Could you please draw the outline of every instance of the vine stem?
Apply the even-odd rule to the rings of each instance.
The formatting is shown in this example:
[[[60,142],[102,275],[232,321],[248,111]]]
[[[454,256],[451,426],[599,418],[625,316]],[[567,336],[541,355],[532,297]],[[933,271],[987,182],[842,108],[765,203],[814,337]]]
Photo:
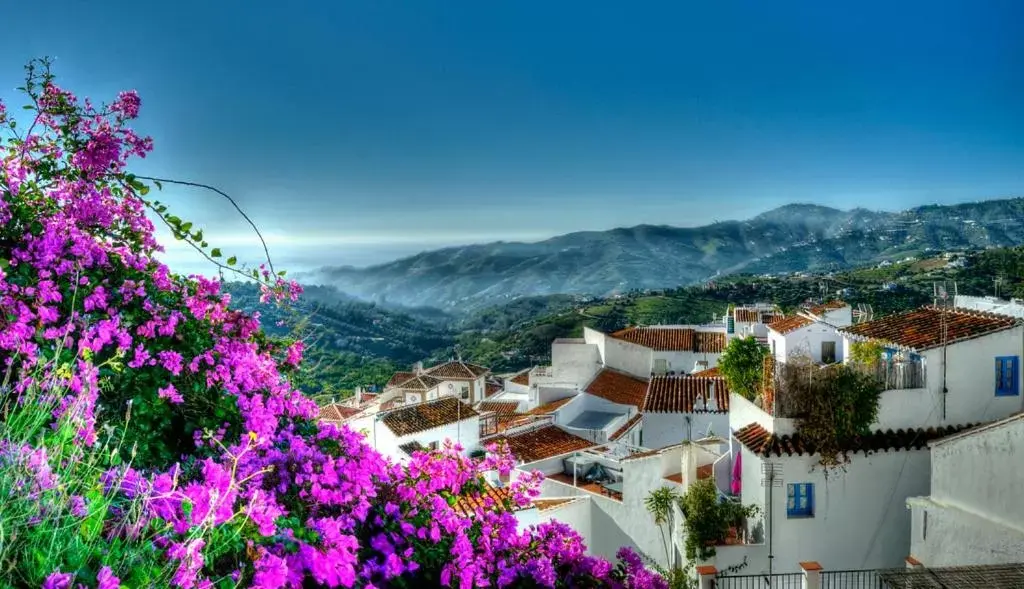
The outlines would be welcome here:
[[[147,180],[159,183],[165,183],[200,188],[215,192],[230,202],[233,207],[252,228],[259,239],[264,250],[268,265],[271,273],[276,274],[270,255],[268,246],[256,223],[244,212],[235,199],[223,191],[213,186],[201,183],[189,181],[155,177],[139,175],[134,175],[135,178],[142,180]]]

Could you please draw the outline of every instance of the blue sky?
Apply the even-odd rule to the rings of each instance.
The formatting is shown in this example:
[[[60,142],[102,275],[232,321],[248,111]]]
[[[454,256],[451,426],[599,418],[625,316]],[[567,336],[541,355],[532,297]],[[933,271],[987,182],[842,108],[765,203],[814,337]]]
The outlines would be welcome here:
[[[808,0],[781,2],[471,2],[459,0],[283,2],[222,0],[158,3],[52,1],[5,6],[5,33],[0,36],[0,96],[9,101],[28,58],[55,55],[59,79],[78,93],[103,100],[128,87],[143,95],[142,130],[155,136],[156,152],[137,171],[215,184],[235,196],[272,238],[274,250],[291,265],[367,264],[441,244],[506,239],[535,239],[576,230],[648,223],[699,225],[718,219],[743,218],[790,201],[894,209],[921,204],[1024,195],[1024,4],[1018,0],[861,2],[846,5]],[[165,197],[228,249],[248,254],[255,243],[226,205],[203,193],[170,189]]]

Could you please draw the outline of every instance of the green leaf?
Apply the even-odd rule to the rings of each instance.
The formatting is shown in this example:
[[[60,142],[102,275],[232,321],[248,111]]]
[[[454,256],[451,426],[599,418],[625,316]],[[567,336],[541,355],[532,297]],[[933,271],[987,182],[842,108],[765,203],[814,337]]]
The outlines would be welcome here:
[[[153,184],[157,187],[158,190],[162,190],[162,183],[156,180],[152,180]]]
[[[143,184],[138,187],[138,191],[141,195],[146,196],[149,192],[149,187]]]
[[[229,257],[226,261],[227,265],[231,266],[235,265],[237,261],[237,257],[231,256],[233,257]]]
[[[186,222],[181,225],[181,231],[186,233],[191,231],[193,224],[192,222]]]
[[[216,258],[221,257],[222,253],[220,249],[218,248],[213,248],[210,254],[212,258]]]

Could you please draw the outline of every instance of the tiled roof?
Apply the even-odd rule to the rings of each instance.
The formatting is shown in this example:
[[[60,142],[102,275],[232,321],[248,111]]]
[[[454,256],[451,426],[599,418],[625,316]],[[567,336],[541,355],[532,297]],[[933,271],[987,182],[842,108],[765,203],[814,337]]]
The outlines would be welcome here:
[[[575,396],[571,396],[569,397],[563,398],[537,407],[531,410],[527,411],[527,415],[543,415],[555,412],[557,410],[575,398]]]
[[[484,367],[473,364],[460,361],[451,361],[426,369],[426,373],[432,376],[443,379],[474,380],[490,372],[489,368]]]
[[[676,443],[664,447],[640,452],[633,454],[621,459],[621,461],[630,461],[655,456],[682,446],[684,443]]]
[[[401,390],[426,391],[435,388],[444,381],[425,374],[413,375],[410,379],[401,382],[393,387]]]
[[[511,493],[507,487],[496,487],[485,483],[481,492],[469,492],[458,497],[452,508],[464,517],[472,517],[478,508],[484,511],[509,511],[513,509],[513,503]]]
[[[519,405],[519,401],[484,401],[479,403],[477,408],[479,412],[493,412],[498,416],[499,420],[504,417],[514,417],[519,415],[517,409]]]
[[[378,398],[378,394],[376,393],[362,392],[359,400],[360,404],[371,402]]]
[[[497,382],[489,381],[485,383],[485,398],[488,398],[502,391],[504,387],[501,383]]]
[[[754,309],[734,309],[734,320],[737,322],[748,322],[753,323],[759,321],[759,312]]]
[[[952,567],[904,568],[879,571],[877,583],[888,587],[904,587],[918,589],[944,589],[948,588],[965,589],[1019,589],[1024,586],[1024,564],[977,565]]]
[[[446,397],[439,400],[412,405],[391,411],[383,416],[382,421],[395,435],[400,437],[439,427],[479,415],[472,408],[453,397]]]
[[[632,343],[658,351],[688,351],[702,353],[720,353],[724,350],[726,343],[726,337],[724,333],[718,332],[698,332],[691,328],[655,327],[631,327],[610,334],[610,337]]]
[[[395,387],[411,379],[415,376],[415,373],[411,372],[400,371],[395,373],[387,383],[385,386],[385,388]]]
[[[722,376],[720,368],[716,366],[716,367],[711,368],[692,373],[690,376],[695,377],[718,377]]]
[[[790,316],[781,318],[774,321],[769,325],[769,329],[781,334],[787,334],[806,326],[815,322],[810,319],[799,315],[792,315]]]
[[[326,421],[342,421],[361,413],[360,409],[347,406],[335,403],[320,407],[319,412],[319,419]]]
[[[538,511],[546,511],[560,507],[581,499],[581,497],[572,497],[570,498],[546,499],[536,499],[532,502],[535,507],[537,507]]]
[[[503,439],[507,442],[512,454],[522,462],[533,462],[589,448],[596,445],[589,441],[573,435],[555,426],[551,425],[506,437],[502,436],[494,440]]]
[[[626,423],[609,436],[609,441],[615,441],[629,432],[642,421],[642,414],[638,414],[629,419]]]
[[[834,300],[818,305],[812,306],[808,309],[810,313],[819,316],[830,311],[837,310],[849,306],[846,302],[838,300]]]
[[[416,440],[400,445],[399,448],[402,452],[411,457],[415,451],[416,452],[427,451],[427,448],[425,447]]]
[[[727,413],[729,408],[729,391],[724,377],[668,376],[655,376],[651,380],[643,407],[641,411],[645,413],[693,413],[698,396],[705,401],[705,407],[709,399],[713,398],[717,406],[715,413]],[[707,412],[706,408],[697,412]]]
[[[639,407],[642,405],[647,392],[648,382],[620,372],[605,368],[593,379],[586,389],[587,393],[605,399],[614,403]]]
[[[877,431],[871,434],[857,437],[845,445],[842,451],[853,453],[862,452],[866,454],[892,450],[896,451],[925,448],[930,441],[959,432],[973,426],[968,424],[959,426],[950,426],[939,428]],[[753,423],[735,432],[736,439],[754,453],[765,457],[772,456],[814,454],[814,448],[799,434],[778,436],[769,432],[759,424]]]
[[[893,344],[918,351],[922,351],[942,346],[944,339],[947,344],[970,339],[1021,325],[1021,321],[1016,318],[978,311],[959,309],[941,309],[934,307],[923,307],[905,313],[893,315],[845,328],[840,332],[854,336]]]
[[[510,379],[513,383],[524,386],[530,386],[530,381],[529,377],[532,369],[528,368],[518,374],[511,379]]]

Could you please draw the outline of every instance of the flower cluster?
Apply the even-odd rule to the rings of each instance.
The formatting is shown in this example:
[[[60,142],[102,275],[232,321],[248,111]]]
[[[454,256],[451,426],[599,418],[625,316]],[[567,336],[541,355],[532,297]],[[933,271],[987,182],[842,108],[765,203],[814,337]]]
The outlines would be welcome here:
[[[511,586],[662,587],[664,583],[627,550],[618,565],[587,556],[579,536],[555,522],[520,530],[514,514],[535,496],[539,478],[521,478],[501,501],[463,510],[464,497],[485,494],[485,471],[508,471],[512,464],[506,449],[494,447],[484,460],[468,460],[456,446],[417,455],[406,465],[391,464],[349,429],[316,423],[317,406],[293,387],[285,374],[302,360],[302,344],[282,346],[262,333],[258,319],[233,309],[218,280],[175,275],[154,257],[160,250],[148,212],[200,247],[206,247],[200,232],[144,197],[150,189],[125,170],[127,162],[152,150],[152,140],[137,136],[127,124],[139,114],[141,101],[135,92],[122,92],[110,106],[98,108],[56,85],[45,68],[31,69],[26,87],[33,117],[25,135],[14,131],[0,149],[0,361],[10,377],[0,401],[34,409],[41,423],[64,433],[16,440],[9,430],[0,430],[0,463],[18,466],[17,489],[29,497],[67,486],[76,462],[48,455],[52,443],[92,458],[102,471],[89,497],[74,493],[64,498],[63,512],[93,523],[94,534],[74,559],[54,551],[45,563],[51,570],[25,569],[25,581],[55,588],[89,585],[112,589],[128,578],[184,588],[229,584],[273,589],[314,583],[330,587]],[[295,300],[302,288],[261,266],[250,273],[268,303]],[[25,557],[0,550],[0,568]],[[103,432],[124,441],[112,450],[100,442]],[[0,119],[15,124],[0,106]]]

